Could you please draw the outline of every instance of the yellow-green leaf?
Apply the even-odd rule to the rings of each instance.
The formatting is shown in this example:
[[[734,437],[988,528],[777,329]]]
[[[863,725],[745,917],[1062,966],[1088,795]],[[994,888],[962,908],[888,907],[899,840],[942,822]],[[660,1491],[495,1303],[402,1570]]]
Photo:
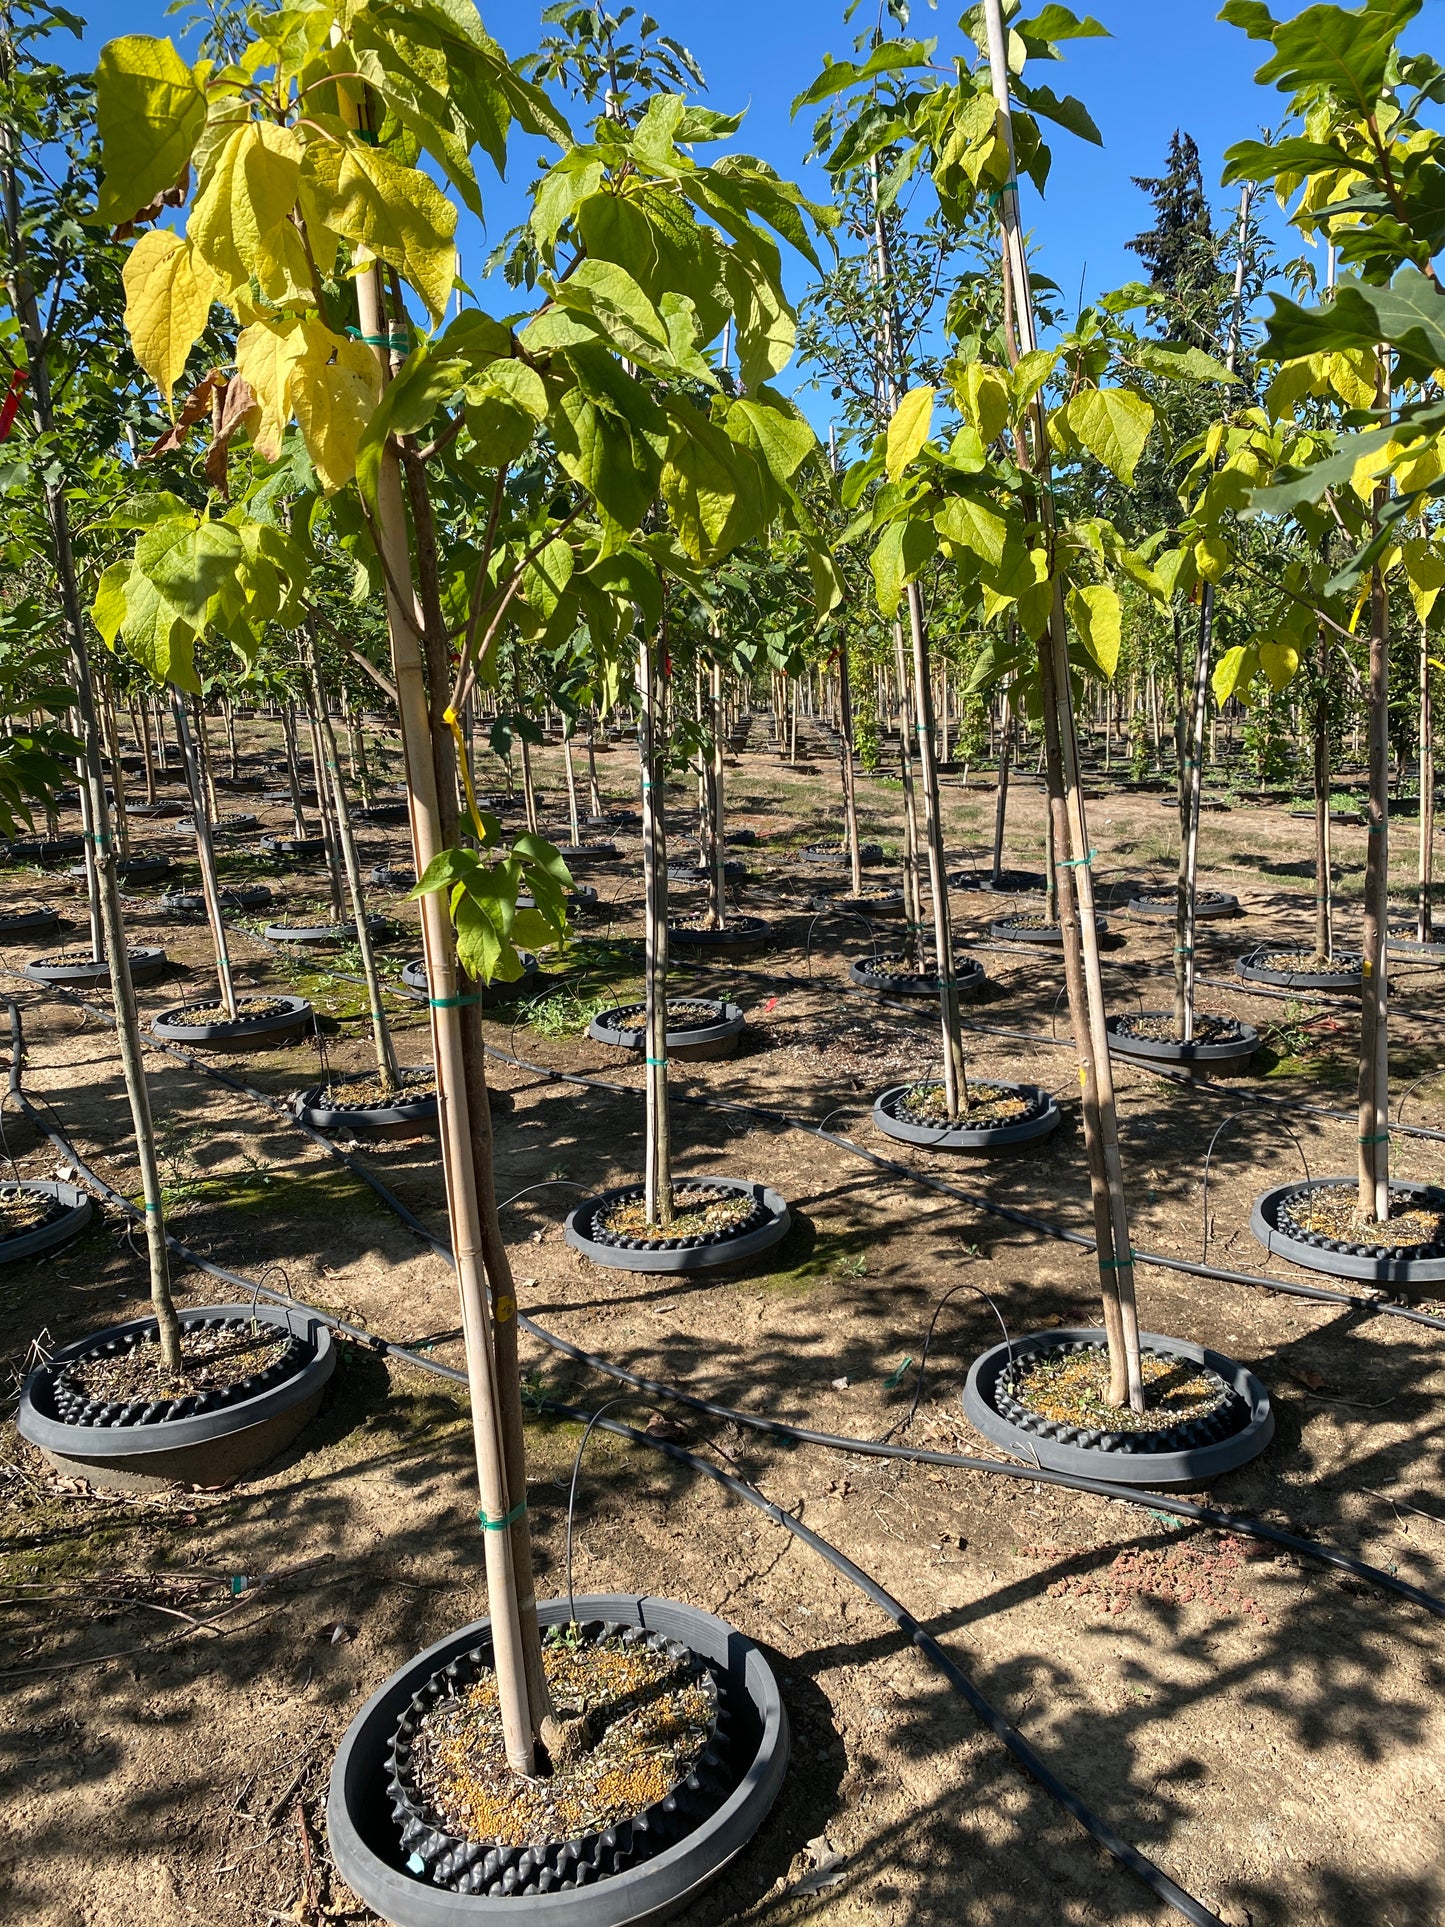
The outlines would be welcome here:
[[[1122,631],[1122,607],[1116,591],[1109,584],[1092,584],[1070,590],[1067,600],[1068,615],[1085,650],[1106,679],[1112,679],[1118,663]]]
[[[1232,558],[1229,545],[1217,536],[1205,536],[1198,539],[1194,545],[1193,556],[1197,573],[1202,580],[1215,584],[1222,581],[1228,570]]]
[[[1216,701],[1221,705],[1233,695],[1239,695],[1259,670],[1259,654],[1255,644],[1232,646],[1224,655],[1216,666],[1212,678],[1212,685]]]
[[[1137,463],[1148,439],[1156,415],[1153,407],[1144,397],[1126,388],[1089,389],[1073,397],[1060,412],[1071,435],[1126,486],[1131,485]]]
[[[303,198],[309,215],[342,239],[365,248],[392,267],[418,291],[433,317],[441,318],[456,278],[455,209],[425,173],[400,163],[387,149],[359,144],[342,148],[315,141],[308,146],[302,173]]]
[[[236,345],[237,374],[251,387],[258,409],[258,420],[252,436],[257,448],[269,461],[279,458],[282,434],[291,416],[291,381],[294,368],[307,352],[307,338],[302,322],[292,316],[256,322],[242,331]]]
[[[1261,640],[1257,646],[1260,666],[1277,693],[1283,690],[1293,678],[1298,669],[1300,659],[1298,650],[1288,641]]]
[[[100,137],[103,174],[96,210],[100,220],[110,224],[123,224],[178,181],[189,160],[207,118],[207,98],[195,75],[169,40],[129,34],[103,46],[96,68],[97,123]]]
[[[986,505],[967,497],[952,497],[934,518],[936,527],[947,539],[980,558],[989,569],[997,569],[1002,562],[1008,533],[1006,521]]]
[[[175,384],[183,372],[192,347],[206,326],[212,295],[212,275],[205,263],[197,259],[190,245],[171,229],[155,228],[142,233],[127,258],[122,276],[126,295],[125,322],[137,360],[156,385],[169,409]]]
[[[209,264],[225,296],[246,287],[253,275],[265,294],[282,299],[295,278],[289,238],[296,234],[288,217],[297,201],[302,153],[301,139],[293,129],[268,121],[242,121],[227,137],[215,154],[189,220],[188,235],[198,254]]]
[[[289,383],[290,402],[312,462],[326,494],[332,494],[355,475],[359,442],[380,398],[381,386],[377,361],[366,344],[332,334],[319,323],[303,323],[307,352],[292,366]]]
[[[985,444],[991,443],[1002,433],[1008,422],[1010,413],[1010,388],[1008,378],[1003,371],[983,363],[973,362],[966,367],[960,388],[960,399],[969,419]]]
[[[935,389],[931,386],[920,386],[909,391],[898,404],[887,429],[886,464],[889,479],[896,481],[917,455],[927,439],[931,426]]]

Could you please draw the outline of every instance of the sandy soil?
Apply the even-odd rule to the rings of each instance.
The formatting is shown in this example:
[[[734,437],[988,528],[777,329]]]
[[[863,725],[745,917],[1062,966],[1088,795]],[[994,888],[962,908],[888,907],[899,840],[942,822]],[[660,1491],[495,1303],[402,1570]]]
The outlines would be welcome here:
[[[329,1868],[324,1785],[335,1743],[366,1695],[421,1644],[486,1611],[466,1416],[445,1383],[348,1346],[324,1410],[287,1456],[232,1491],[102,1500],[56,1475],[6,1427],[0,1479],[0,1912],[49,1927],[371,1920]],[[1442,1627],[1415,1608],[1235,1540],[1048,1488],[778,1447],[727,1426],[705,1434],[725,1459],[878,1577],[937,1636],[1072,1787],[1234,1927],[1408,1927],[1445,1918]],[[779,1123],[677,1103],[677,1169],[764,1178],[789,1196],[796,1227],[771,1259],[731,1274],[656,1281],[592,1269],[563,1245],[560,1222],[576,1194],[635,1176],[643,1126],[637,1064],[581,1036],[592,999],[635,994],[639,865],[631,832],[619,870],[599,873],[589,972],[491,1029],[500,1051],[616,1084],[593,1091],[499,1064],[498,1181],[524,1308],[545,1326],[613,1360],[734,1404],[831,1431],[874,1437],[906,1420],[928,1323],[943,1292],[966,1280],[940,1316],[911,1441],[976,1452],[958,1400],[967,1363],[998,1334],[1093,1317],[1095,1277],[1087,1254],[1026,1232]],[[773,1654],[795,1726],[794,1769],[764,1830],[687,1923],[1136,1923],[1160,1910],[1030,1782],[889,1622],[781,1530],[655,1454],[593,1436],[575,1546],[579,1588],[664,1590],[726,1615]],[[1197,1258],[1209,1137],[1211,1256],[1224,1266],[1280,1276],[1248,1234],[1249,1201],[1267,1182],[1352,1168],[1353,1005],[1248,995],[1229,978],[1233,956],[1261,941],[1308,940],[1308,829],[1280,807],[1246,805],[1204,819],[1204,880],[1240,894],[1243,917],[1202,927],[1203,1006],[1256,1023],[1266,1043],[1251,1074],[1193,1091],[1126,1068],[1118,1076],[1137,1245]],[[1258,1370],[1275,1396],[1279,1433],[1264,1459],[1219,1483],[1217,1501],[1319,1536],[1439,1591],[1445,1584],[1441,1335],[1417,1324],[1146,1268],[1139,1278],[1144,1325],[1214,1345]],[[731,995],[749,1014],[736,1059],[675,1068],[675,1092],[774,1108],[888,1150],[866,1118],[875,1091],[937,1062],[931,1017],[845,992],[846,962],[871,947],[862,924],[812,919],[792,846],[837,835],[836,775],[821,756],[800,776],[760,747],[729,771],[731,822],[759,832],[739,901],[775,924],[766,956],[677,975],[680,989]],[[172,1213],[182,1237],[210,1257],[453,1363],[460,1357],[450,1275],[353,1175],[263,1107],[157,1053],[150,1061]],[[1040,1082],[1060,1094],[1065,1127],[1042,1147],[990,1162],[919,1154],[909,1162],[990,1198],[1086,1230],[1087,1194],[1057,960],[984,942],[992,900],[960,892],[953,910],[990,977],[968,1015],[977,1072]],[[9,944],[0,961],[24,1012],[27,1093],[48,1103],[83,1156],[123,1191],[138,1187],[112,1034],[15,974],[29,947]],[[3,1274],[0,1343],[13,1373],[42,1345],[143,1311],[144,1268],[123,1224],[112,1213],[59,1255]],[[1090,805],[1101,897],[1120,909],[1134,884],[1166,882],[1177,824],[1154,794],[1108,792]],[[1445,1127],[1437,970],[1411,960],[1397,970],[1391,1067],[1407,1122]],[[314,996],[332,1066],[366,1067],[363,992],[237,935],[247,981]],[[558,1589],[574,1426],[535,1419],[531,1499],[542,1591]],[[1173,933],[1118,915],[1106,962],[1116,1008],[1162,1007]],[[141,993],[148,1012],[207,988],[207,938],[139,895],[135,935],[167,944],[176,972]],[[423,1139],[364,1146],[363,1158],[430,1225],[444,1223],[435,1146]],[[953,782],[946,791],[950,847],[964,861],[988,841],[993,793]],[[525,1361],[535,1387],[593,1406],[609,1388],[532,1343]],[[231,1067],[277,1095],[316,1080],[310,1047],[253,1056]],[[1021,778],[1010,801],[1009,860],[1039,867],[1039,792]],[[901,832],[897,785],[864,782],[865,830],[894,857]],[[54,1175],[57,1153],[9,1108],[4,1147],[20,1173]],[[1365,832],[1339,828],[1343,942],[1355,934]],[[45,898],[79,916],[70,879],[8,872],[0,903]],[[1439,1145],[1400,1138],[1397,1172],[1439,1179]],[[604,789],[631,803],[635,766],[621,747],[600,760]],[[402,898],[382,897],[404,925],[387,949],[391,973],[418,948]],[[404,1062],[427,1056],[415,1008],[397,1000]],[[316,872],[280,878],[288,913],[317,901]],[[1243,1100],[1250,1090],[1344,1112],[1282,1114]],[[229,875],[260,876],[254,833],[231,844]],[[1394,839],[1402,908],[1409,896],[1414,822]],[[549,803],[565,796],[556,752],[540,753]],[[142,841],[184,856],[187,840],[157,823]],[[405,861],[398,834],[367,831],[368,849]],[[193,1272],[178,1281],[188,1303],[216,1298]]]

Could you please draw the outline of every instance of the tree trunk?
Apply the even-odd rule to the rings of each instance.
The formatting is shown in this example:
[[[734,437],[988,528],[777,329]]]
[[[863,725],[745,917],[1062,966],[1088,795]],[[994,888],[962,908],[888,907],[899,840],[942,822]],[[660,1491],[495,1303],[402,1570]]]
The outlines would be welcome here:
[[[325,778],[319,718],[316,709],[308,704],[307,712],[318,814],[323,840],[333,921],[339,926],[345,926],[346,908],[342,884],[342,862],[330,788]]]
[[[220,1002],[228,1021],[235,1021],[238,1013],[211,832],[211,822],[197,742],[189,726],[184,697],[173,686],[169,697],[176,736],[188,783],[205,906],[216,958]]]
[[[666,1073],[667,987],[668,954],[667,933],[668,900],[665,819],[665,759],[655,652],[645,625],[639,624],[638,680],[640,703],[638,738],[641,784],[645,909],[645,1206],[648,1224],[668,1226],[674,1220]]]
[[[854,737],[848,641],[845,634],[840,643],[838,654],[838,694],[840,729],[840,754],[846,837],[849,857],[852,895],[861,895],[863,884],[854,763]]]
[[[1319,683],[1314,716],[1313,764],[1315,841],[1315,957],[1328,961],[1333,956],[1331,823],[1330,819],[1331,751],[1330,735],[1331,705],[1327,678],[1330,646],[1324,625],[1318,626]]]
[[[1430,677],[1429,646],[1426,625],[1422,619],[1420,627],[1419,710],[1419,788],[1417,940],[1422,943],[1433,942],[1433,905],[1434,770],[1432,696]]]
[[[282,706],[283,741],[285,750],[287,778],[293,813],[293,836],[299,840],[306,839],[308,832],[303,810],[296,735],[294,705],[288,702]]]
[[[589,716],[586,742],[588,765],[589,804],[590,813],[595,816],[600,816],[604,813],[596,765],[595,748],[595,730],[593,717]]]
[[[110,767],[110,779],[114,805],[114,818],[120,857],[124,860],[130,856],[128,820],[125,811],[126,791],[115,708],[107,685],[101,684],[99,709],[105,754]],[[82,796],[86,787],[82,779]]]
[[[570,725],[564,719],[563,750],[569,814],[569,832],[571,843],[575,846],[582,842]]]
[[[969,1099],[961,1033],[938,778],[935,754],[928,644],[917,583],[908,585],[907,596],[912,643],[917,737],[919,743],[936,962],[939,979],[945,1096],[950,1123],[968,1110]]]
[[[536,1768],[535,1735],[549,1712],[533,1596],[524,1468],[519,1450],[520,1406],[515,1367],[516,1300],[497,1221],[490,1162],[491,1138],[477,1007],[459,992],[457,956],[446,904],[437,892],[419,899],[431,1014],[443,1166],[465,1342],[475,1456],[482,1499],[483,1544],[506,1759],[514,1771],[530,1776]],[[424,663],[423,617],[415,589],[397,449],[388,441],[380,458],[375,529],[387,569],[386,602],[408,790],[414,862],[419,876],[442,850],[443,797],[433,753],[434,718]],[[374,348],[383,385],[391,378],[390,331],[377,267],[372,267],[357,279],[359,324]],[[440,706],[445,690],[432,692]]]
[[[239,784],[240,776],[239,756],[235,724],[234,706],[229,696],[223,696],[222,701],[222,710],[226,735],[229,764],[229,773],[232,784]]]
[[[991,878],[996,891],[1001,884],[1004,840],[1014,722],[1010,690],[1006,689],[1003,695],[1003,710],[999,736],[998,776],[996,800]]]
[[[1382,573],[1377,567],[1371,574],[1371,629],[1369,653],[1369,786],[1361,1005],[1361,1041],[1358,1084],[1358,1172],[1360,1217],[1367,1223],[1387,1221],[1389,1213],[1387,922],[1388,903],[1389,657],[1388,594]],[[1389,407],[1389,385],[1381,356],[1380,407]],[[1388,492],[1380,488],[1375,495],[1373,522],[1377,525]]]

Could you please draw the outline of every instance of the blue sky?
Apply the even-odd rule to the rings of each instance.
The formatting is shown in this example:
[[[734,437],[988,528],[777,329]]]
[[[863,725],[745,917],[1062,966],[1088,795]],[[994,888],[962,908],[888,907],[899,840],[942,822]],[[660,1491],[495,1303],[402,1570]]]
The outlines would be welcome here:
[[[1201,150],[1207,183],[1221,211],[1234,199],[1217,188],[1224,149],[1277,117],[1282,97],[1251,80],[1266,50],[1214,18],[1219,0],[1093,0],[1092,11],[1112,37],[1070,43],[1067,61],[1045,75],[1058,92],[1074,92],[1086,102],[1104,138],[1101,150],[1058,131],[1052,177],[1043,203],[1026,188],[1025,214],[1035,234],[1035,264],[1059,284],[1071,312],[1082,288],[1086,299],[1137,276],[1140,265],[1123,244],[1149,222],[1148,204],[1130,177],[1161,173],[1169,138],[1177,127],[1193,134]],[[811,116],[789,119],[790,102],[819,71],[824,53],[849,54],[854,28],[843,25],[840,0],[653,0],[652,9],[666,30],[691,48],[708,79],[710,104],[729,111],[748,108],[740,144],[826,199],[821,171],[804,169]],[[107,0],[92,7],[86,55],[115,33],[176,31],[162,0]],[[531,48],[539,36],[539,0],[482,1],[488,28],[513,55]],[[512,180],[502,188],[484,182],[489,231],[495,239],[516,219],[531,163],[519,150]],[[911,29],[921,37],[937,36],[944,58],[958,45],[954,8],[918,6]],[[1437,48],[1445,34],[1445,0],[1426,0],[1406,44]],[[463,235],[464,265],[479,273],[483,237]],[[804,284],[801,264],[795,263],[794,293]],[[1298,10],[1283,0],[1280,14]]]

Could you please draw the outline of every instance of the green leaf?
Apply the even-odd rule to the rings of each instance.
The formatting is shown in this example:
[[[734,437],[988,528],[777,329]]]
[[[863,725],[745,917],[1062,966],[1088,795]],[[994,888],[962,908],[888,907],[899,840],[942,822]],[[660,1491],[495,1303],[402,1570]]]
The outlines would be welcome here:
[[[1127,487],[1132,483],[1135,469],[1155,420],[1155,411],[1148,401],[1128,388],[1101,388],[1084,391],[1072,398],[1060,412],[1071,435]]]
[[[756,463],[749,452],[686,402],[669,402],[668,414],[672,427],[661,475],[661,491],[683,550],[695,562],[714,562],[758,529],[764,509]]]
[[[905,588],[928,564],[937,552],[936,536],[930,524],[922,520],[907,519],[887,523],[869,559],[879,608],[885,619],[891,620],[897,611]]]
[[[899,402],[888,425],[886,445],[886,471],[891,481],[896,481],[917,455],[927,440],[931,426],[935,389],[925,385],[910,390]]]
[[[665,370],[673,360],[668,329],[655,307],[627,270],[615,262],[586,258],[554,290],[554,301],[565,311],[591,319],[600,335],[626,357],[646,365],[660,363]]]
[[[1273,83],[1286,94],[1320,87],[1366,113],[1373,112],[1385,88],[1398,34],[1419,12],[1424,0],[1369,0],[1367,5],[1348,10],[1338,5],[1312,5],[1290,21],[1276,24],[1270,36],[1277,52],[1256,72],[1255,81],[1263,86]]]
[[[1225,364],[1196,347],[1183,347],[1142,340],[1134,350],[1135,359],[1150,372],[1172,379],[1189,379],[1224,384],[1237,384],[1239,378],[1230,372]]]
[[[234,574],[244,555],[238,531],[224,523],[179,518],[154,525],[141,536],[135,552],[134,573],[145,577],[172,608],[194,628],[200,627],[208,602]]]
[[[934,518],[934,526],[947,539],[976,556],[990,569],[997,569],[1003,560],[1008,533],[1006,522],[988,506],[967,496],[951,497]]]
[[[1215,668],[1211,680],[1216,702],[1221,705],[1247,685],[1259,671],[1259,658],[1256,644],[1234,646],[1227,650]]]
[[[101,576],[91,610],[92,618],[98,631],[108,646],[113,646],[124,623],[127,611],[126,585],[132,565],[128,559],[110,565]]]
[[[1338,284],[1331,303],[1309,310],[1277,295],[1272,296],[1274,307],[1262,353],[1284,362],[1323,352],[1354,349],[1373,349],[1382,342],[1390,344],[1399,356],[1398,373],[1422,381],[1430,380],[1435,370],[1445,365],[1445,298],[1417,268],[1408,265],[1400,269],[1387,287],[1346,279]]]
[[[1103,147],[1102,135],[1083,103],[1074,96],[1068,95],[1060,99],[1047,85],[1016,83],[1014,90],[1020,102],[1034,114],[1043,116],[1089,143]]]
[[[803,108],[830,98],[865,80],[911,66],[927,66],[937,43],[933,41],[886,40],[879,45],[865,62],[835,61],[825,54],[823,71],[805,92],[794,98],[790,111],[794,116]]]
[[[351,244],[361,244],[393,268],[419,292],[433,316],[442,317],[455,283],[455,209],[425,173],[400,163],[387,149],[360,143],[341,148],[315,140],[308,145],[302,171],[303,205],[333,233]]]
[[[1067,599],[1067,613],[1077,635],[1092,660],[1106,680],[1112,679],[1117,666],[1122,636],[1122,605],[1116,592],[1109,584],[1093,584],[1070,590]]]
[[[819,446],[809,423],[765,389],[756,397],[743,397],[731,402],[724,420],[725,430],[731,438],[755,450],[760,456],[774,479],[781,484],[788,483],[801,465]]]
[[[106,43],[99,56],[95,81],[103,176],[98,197],[97,218],[113,226],[124,223],[180,180],[207,119],[207,101],[203,87],[169,40],[133,34]]]

